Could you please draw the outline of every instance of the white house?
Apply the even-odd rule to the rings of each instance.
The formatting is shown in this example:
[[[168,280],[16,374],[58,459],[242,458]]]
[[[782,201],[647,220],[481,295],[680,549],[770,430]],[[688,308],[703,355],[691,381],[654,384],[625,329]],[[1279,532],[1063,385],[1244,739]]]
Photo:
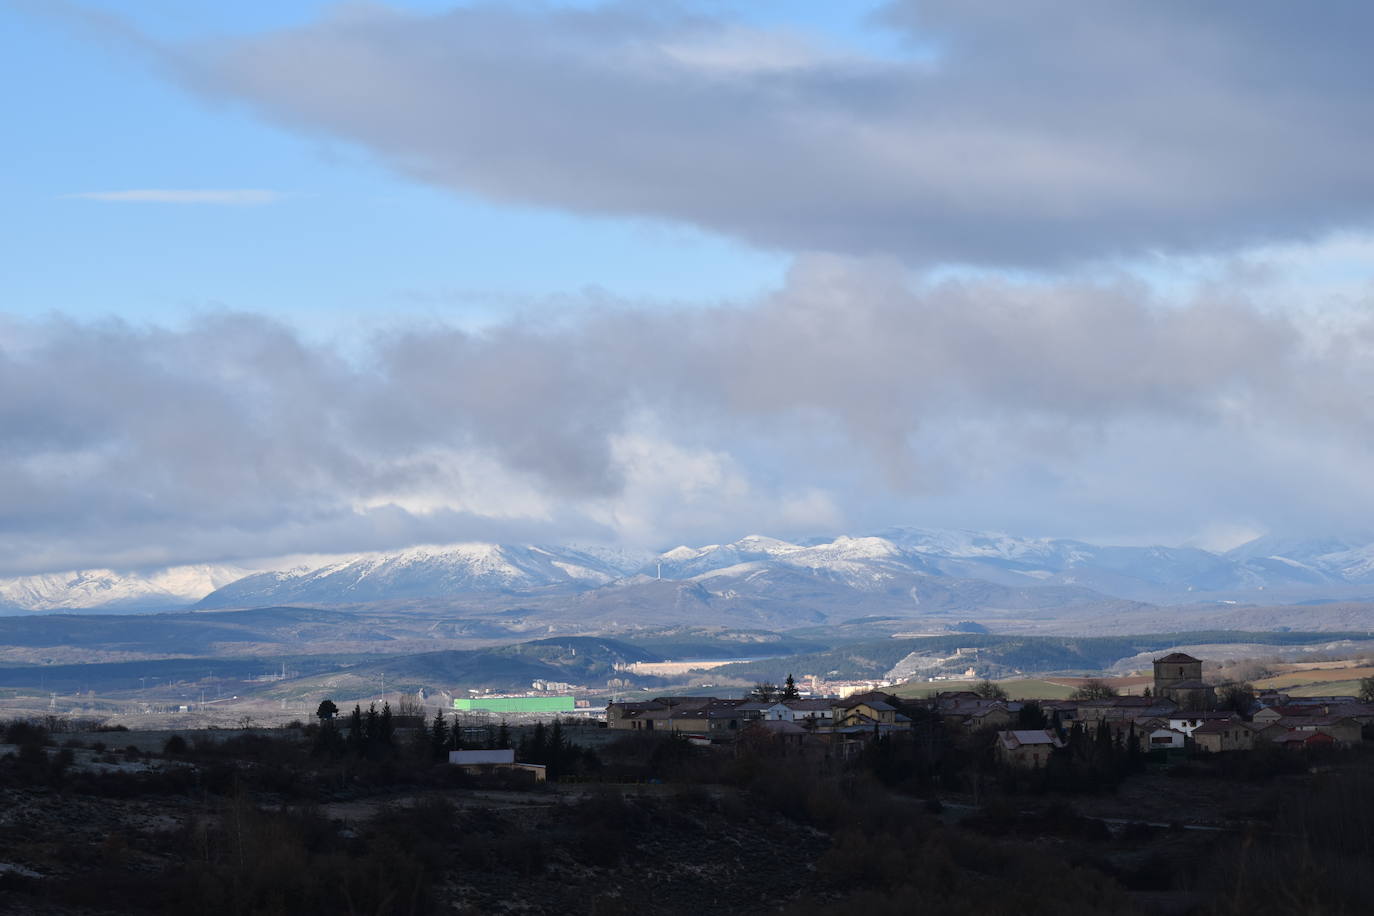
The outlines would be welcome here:
[[[1180,729],[1161,727],[1149,731],[1142,736],[1143,749],[1147,750],[1162,749],[1183,749],[1186,745],[1188,734]]]

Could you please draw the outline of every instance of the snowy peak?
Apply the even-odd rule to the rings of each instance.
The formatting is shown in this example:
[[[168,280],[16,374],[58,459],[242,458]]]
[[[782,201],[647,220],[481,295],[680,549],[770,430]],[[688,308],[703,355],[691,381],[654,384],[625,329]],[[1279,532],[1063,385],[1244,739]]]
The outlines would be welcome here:
[[[552,546],[467,543],[451,545],[425,545],[391,553],[374,553],[341,558],[318,567],[251,575],[205,596],[200,607],[234,607],[284,603],[344,603],[440,597],[467,592],[511,592],[560,586],[575,590],[605,585],[623,577],[625,559],[617,553],[598,555],[585,550]]]
[[[1299,541],[1265,537],[1220,555],[1196,548],[1100,546],[1067,539],[1017,537],[998,533],[901,527],[861,536],[846,535],[797,543],[756,534],[727,544],[681,545],[651,558],[606,547],[475,543],[417,546],[402,550],[325,558],[308,566],[248,574],[227,566],[185,566],[140,576],[97,570],[0,580],[0,610],[33,611],[92,608],[158,610],[193,605],[209,608],[254,607],[293,603],[325,605],[455,597],[471,593],[583,593],[599,589],[633,589],[661,577],[708,594],[725,595],[740,589],[846,589],[860,601],[881,592],[905,593],[941,581],[977,582],[1014,589],[1061,585],[1132,600],[1170,603],[1215,599],[1269,601],[1366,594],[1358,590],[1374,584],[1374,543],[1329,539]]]
[[[172,567],[151,574],[121,573],[107,569],[85,570],[0,579],[0,608],[25,611],[85,610],[92,609],[162,610],[190,605],[216,589],[242,578],[248,571],[234,566],[201,564]]]

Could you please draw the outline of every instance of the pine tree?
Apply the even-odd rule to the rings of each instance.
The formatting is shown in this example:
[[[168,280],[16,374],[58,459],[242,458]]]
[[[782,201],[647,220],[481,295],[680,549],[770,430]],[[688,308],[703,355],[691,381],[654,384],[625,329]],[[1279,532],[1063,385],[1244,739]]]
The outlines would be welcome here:
[[[431,725],[429,737],[429,746],[431,758],[436,761],[444,760],[450,737],[449,730],[442,711],[437,711]]]
[[[529,760],[534,763],[547,765],[547,754],[548,746],[546,728],[541,720],[536,725],[529,749]]]
[[[379,720],[380,716],[374,701],[369,707],[364,719],[363,730],[362,750],[365,755],[371,755],[379,742],[380,733]]]
[[[567,750],[562,732],[561,721],[559,717],[555,717],[553,725],[549,735],[546,753],[547,777],[557,780],[561,774],[567,754]]]
[[[459,717],[455,713],[450,730],[449,737],[449,741],[447,746],[449,750],[464,750],[463,729]]]
[[[350,713],[349,728],[349,734],[347,740],[348,747],[354,754],[362,755],[365,742],[363,714],[359,705],[355,704],[355,709]]]
[[[786,678],[781,695],[782,701],[797,700],[800,696],[792,673],[789,673]]]
[[[380,748],[387,750],[393,748],[394,727],[391,708],[388,701],[384,703],[379,719],[377,743]]]

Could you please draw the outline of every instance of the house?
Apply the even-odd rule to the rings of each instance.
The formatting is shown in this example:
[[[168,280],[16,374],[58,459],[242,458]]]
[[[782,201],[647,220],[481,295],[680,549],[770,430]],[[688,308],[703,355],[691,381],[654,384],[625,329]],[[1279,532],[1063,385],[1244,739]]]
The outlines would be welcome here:
[[[1309,732],[1292,731],[1274,738],[1272,743],[1276,746],[1291,750],[1304,750],[1325,747],[1331,747],[1336,744],[1336,740],[1323,732],[1315,731]]]
[[[962,692],[957,694],[943,694],[938,697],[934,708],[948,726],[961,726],[971,730],[986,726],[1007,727],[1024,704],[1018,702],[984,698],[968,692]]]
[[[642,714],[650,711],[663,710],[664,706],[655,701],[645,701],[641,702],[612,702],[607,705],[606,718],[608,728],[637,730],[643,728]]]
[[[869,693],[851,697],[834,705],[832,714],[836,727],[841,728],[857,724],[877,724],[890,726],[897,725],[899,715],[909,725],[909,719],[899,713],[895,706],[889,703],[887,695]]]
[[[1169,727],[1183,732],[1191,737],[1197,729],[1211,722],[1222,722],[1239,721],[1239,716],[1230,711],[1209,711],[1197,710],[1195,711],[1176,711],[1168,716]]]
[[[771,719],[751,722],[748,727],[748,733],[764,735],[783,747],[800,749],[818,741],[811,731],[795,722],[781,719]]]
[[[1026,767],[1045,766],[1052,752],[1064,746],[1064,742],[1050,729],[1039,730],[1007,730],[999,731],[994,745],[995,753],[1000,761],[1010,765]]]
[[[822,699],[796,699],[767,702],[752,701],[740,704],[738,709],[746,715],[768,721],[781,721],[792,722],[808,718],[819,722],[832,719],[834,714],[834,700]]]
[[[1252,732],[1253,739],[1252,746],[1257,746],[1261,744],[1270,743],[1277,737],[1288,734],[1288,730],[1274,722],[1253,721],[1246,724]]]
[[[1191,737],[1197,748],[1211,752],[1217,752],[1252,749],[1255,742],[1255,731],[1241,720],[1212,719],[1193,729]]]
[[[1361,743],[1362,739],[1362,727],[1355,719],[1332,716],[1300,716],[1280,718],[1275,724],[1288,730],[1302,732],[1319,732],[1330,735],[1340,747]]]
[[[745,700],[708,697],[660,697],[649,701],[630,703],[610,703],[607,707],[607,723],[610,728],[643,731],[664,730],[674,732],[722,736],[732,735],[753,714],[741,709],[745,704]]]
[[[1165,718],[1178,707],[1168,699],[1130,696],[1076,701],[1060,701],[1075,704],[1074,715],[1065,717],[1063,705],[1058,706],[1062,722],[1078,722],[1086,729],[1094,729],[1099,721],[1106,720],[1110,723],[1118,723],[1133,720]]]
[[[1180,750],[1186,747],[1187,736],[1184,732],[1161,725],[1146,729],[1140,729],[1138,733],[1142,750]]]
[[[469,750],[449,751],[449,763],[459,767],[466,773],[477,775],[487,774],[500,770],[530,773],[536,782],[544,782],[546,777],[545,765],[516,763],[514,749]]]

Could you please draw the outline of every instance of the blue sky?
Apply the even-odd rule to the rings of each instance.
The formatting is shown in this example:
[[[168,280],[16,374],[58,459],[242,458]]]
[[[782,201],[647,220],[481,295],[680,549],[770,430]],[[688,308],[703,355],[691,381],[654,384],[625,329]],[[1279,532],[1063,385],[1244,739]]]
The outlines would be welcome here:
[[[789,261],[787,252],[745,245],[695,227],[661,220],[594,218],[533,206],[509,206],[412,182],[377,164],[368,151],[341,139],[304,136],[264,123],[236,103],[208,102],[163,78],[155,61],[82,21],[80,11],[115,14],[154,40],[180,42],[305,25],[338,9],[332,1],[206,4],[109,0],[77,5],[64,12],[39,3],[0,7],[8,112],[24,126],[0,184],[9,213],[2,244],[28,270],[5,273],[0,292],[12,313],[173,322],[200,311],[223,308],[270,312],[304,329],[328,333],[385,322],[398,313],[482,324],[504,313],[515,300],[605,295],[689,303],[753,297],[778,285]],[[863,4],[714,4],[762,24],[782,23],[880,54],[894,50],[884,31],[866,24]],[[229,206],[102,202],[68,196],[93,191],[144,189],[266,189],[282,195],[271,205]],[[456,4],[410,0],[392,7],[419,12],[443,12]]]
[[[1362,44],[1374,13],[1352,1],[1311,13],[1283,3],[1126,3],[1104,6],[940,0],[872,2],[280,3],[188,4],[169,0],[0,3],[0,71],[10,123],[0,251],[0,575],[100,566],[140,568],[479,539],[606,541],[653,548],[763,534],[800,537],[913,524],[1223,548],[1252,534],[1349,532],[1371,512],[1374,180],[1367,165],[1374,69]]]

